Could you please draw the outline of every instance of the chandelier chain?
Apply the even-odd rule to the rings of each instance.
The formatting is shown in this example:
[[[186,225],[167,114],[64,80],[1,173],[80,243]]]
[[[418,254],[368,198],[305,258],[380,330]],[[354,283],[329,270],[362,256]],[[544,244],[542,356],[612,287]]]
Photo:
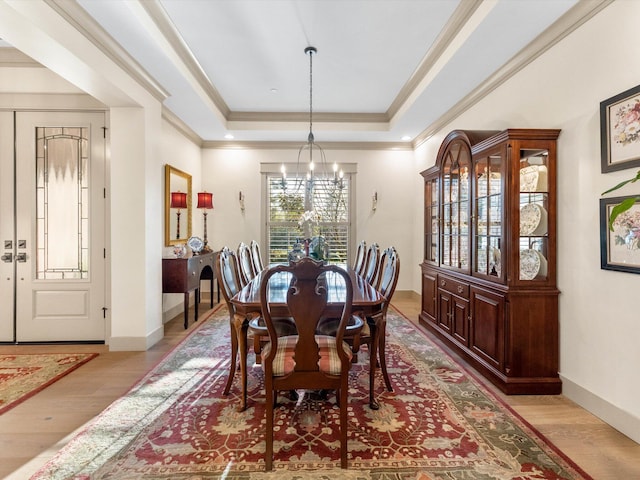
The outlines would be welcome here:
[[[309,99],[310,103],[309,110],[309,124],[310,122],[309,131],[309,138],[312,143],[314,139],[312,131],[313,119],[312,121],[313,115],[313,54],[316,48],[312,48],[308,49],[309,57],[310,58],[309,63],[310,67],[309,72],[310,79],[309,83],[310,87],[309,88]]]

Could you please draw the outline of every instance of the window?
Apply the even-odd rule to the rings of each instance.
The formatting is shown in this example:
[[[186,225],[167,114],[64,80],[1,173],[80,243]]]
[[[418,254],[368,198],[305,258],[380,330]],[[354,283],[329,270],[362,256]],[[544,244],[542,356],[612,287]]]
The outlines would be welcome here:
[[[266,223],[267,257],[270,264],[287,262],[289,253],[296,244],[302,244],[306,238],[323,237],[328,247],[328,263],[348,264],[351,226],[351,174],[346,173],[342,181],[335,182],[333,178],[316,177],[312,180],[294,177],[283,180],[281,174],[269,171],[266,175],[266,196],[267,216]],[[307,221],[301,220],[307,211]]]
[[[36,236],[37,242],[36,279],[55,279],[68,280],[87,279],[89,274],[89,161],[88,128],[50,127],[36,127],[36,182],[37,186],[36,203]]]

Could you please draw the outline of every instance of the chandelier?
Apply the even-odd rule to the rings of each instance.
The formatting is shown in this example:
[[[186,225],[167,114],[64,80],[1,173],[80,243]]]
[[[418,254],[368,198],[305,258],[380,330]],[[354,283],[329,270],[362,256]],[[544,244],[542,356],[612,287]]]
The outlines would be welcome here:
[[[318,177],[327,179],[331,179],[325,153],[321,146],[316,143],[313,132],[313,55],[317,53],[317,49],[313,46],[309,46],[304,49],[304,53],[309,55],[309,132],[306,143],[302,145],[298,151],[296,170],[296,179],[299,176],[301,161],[308,156],[306,175],[306,179],[312,181]],[[338,171],[338,166],[335,162],[332,169],[333,173],[333,183],[341,189],[343,186],[343,170]],[[286,188],[286,168],[283,162],[281,166],[282,180],[283,187]]]

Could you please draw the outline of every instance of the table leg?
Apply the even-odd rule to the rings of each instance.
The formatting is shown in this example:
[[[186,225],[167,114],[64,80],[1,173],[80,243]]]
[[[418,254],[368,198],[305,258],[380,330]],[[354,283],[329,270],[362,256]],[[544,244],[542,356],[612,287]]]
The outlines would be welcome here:
[[[188,327],[188,320],[189,300],[189,292],[185,292],[184,295],[184,328],[187,329]]]
[[[214,286],[214,277],[213,274],[210,280],[210,308],[213,308]]]
[[[198,322],[199,314],[198,314],[200,295],[200,288],[196,288],[195,295],[195,317],[194,321]]]
[[[379,410],[379,405],[375,399],[374,395],[375,387],[375,373],[377,361],[377,353],[379,338],[379,330],[375,319],[367,316],[367,321],[369,326],[371,339],[370,337],[369,354],[370,358],[369,373],[369,405],[372,410]]]

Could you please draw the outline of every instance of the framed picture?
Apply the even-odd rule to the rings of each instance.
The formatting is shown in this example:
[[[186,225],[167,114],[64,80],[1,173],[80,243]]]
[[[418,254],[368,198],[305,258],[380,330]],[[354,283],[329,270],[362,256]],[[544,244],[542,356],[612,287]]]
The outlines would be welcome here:
[[[601,169],[603,173],[640,166],[640,85],[600,102],[601,144]]]
[[[618,215],[613,225],[613,231],[609,229],[609,220],[613,207],[628,198],[636,197],[636,195],[621,197],[600,199],[600,223],[601,245],[601,269],[612,270],[640,274],[640,201],[636,201],[630,209]]]

